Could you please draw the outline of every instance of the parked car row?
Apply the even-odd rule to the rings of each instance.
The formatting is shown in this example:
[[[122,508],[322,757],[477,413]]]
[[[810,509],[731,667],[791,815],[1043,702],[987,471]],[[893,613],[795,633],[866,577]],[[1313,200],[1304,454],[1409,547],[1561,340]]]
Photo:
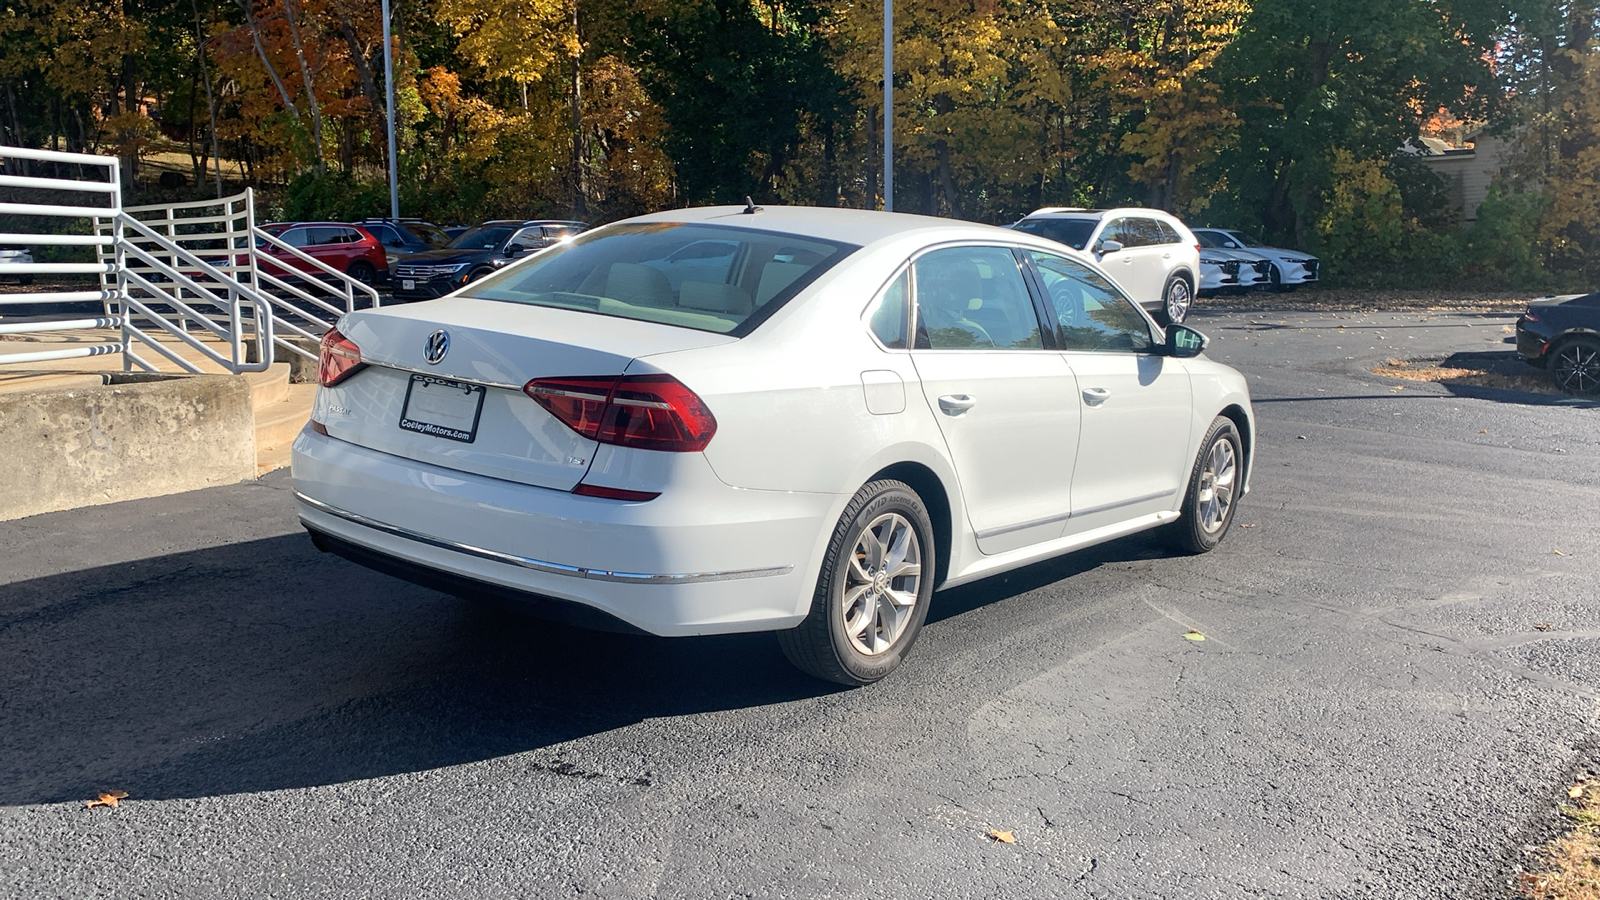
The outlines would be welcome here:
[[[1196,297],[1257,287],[1286,290],[1318,280],[1318,260],[1304,253],[1265,246],[1236,229],[1190,229],[1174,216],[1158,210],[1141,208],[1095,209],[1052,207],[1037,210],[1010,227],[1056,241],[1087,255],[1103,266],[1122,288],[1162,324],[1181,323],[1187,315]]]
[[[418,219],[367,219],[357,223],[319,222],[281,222],[262,226],[276,241],[260,240],[257,247],[284,265],[267,267],[267,273],[281,278],[289,275],[320,274],[322,269],[281,246],[284,244],[366,285],[392,282],[396,300],[432,299],[496,270],[512,260],[569,237],[587,228],[586,223],[557,220],[495,220],[464,230],[452,239],[444,229]]]

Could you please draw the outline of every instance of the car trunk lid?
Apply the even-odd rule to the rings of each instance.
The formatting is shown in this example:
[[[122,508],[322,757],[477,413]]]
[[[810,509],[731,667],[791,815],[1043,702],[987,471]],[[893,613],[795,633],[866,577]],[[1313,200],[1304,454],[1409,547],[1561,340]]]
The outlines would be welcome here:
[[[660,324],[620,319],[588,313],[461,297],[352,314],[344,318],[339,330],[360,349],[364,369],[338,385],[319,392],[315,414],[331,436],[379,451],[459,471],[560,490],[572,490],[584,476],[599,444],[572,430],[523,393],[522,387],[535,378],[620,375],[638,357],[727,343],[735,338]]]

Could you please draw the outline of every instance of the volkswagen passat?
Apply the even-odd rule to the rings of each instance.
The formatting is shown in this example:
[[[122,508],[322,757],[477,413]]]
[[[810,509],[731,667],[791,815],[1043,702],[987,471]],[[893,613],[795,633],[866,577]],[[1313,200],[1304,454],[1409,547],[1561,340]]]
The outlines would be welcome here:
[[[348,314],[324,339],[313,419],[294,443],[293,472],[301,519],[318,546],[384,571],[464,596],[512,597],[542,615],[669,636],[771,630],[799,668],[844,684],[867,684],[893,671],[914,643],[934,592],[1113,538],[1158,526],[1189,552],[1212,550],[1228,532],[1249,477],[1255,429],[1245,381],[1236,371],[1200,356],[1206,339],[1183,325],[1163,332],[1095,266],[1048,240],[1015,231],[879,212],[748,206],[686,210],[629,219],[544,250],[444,299]]]

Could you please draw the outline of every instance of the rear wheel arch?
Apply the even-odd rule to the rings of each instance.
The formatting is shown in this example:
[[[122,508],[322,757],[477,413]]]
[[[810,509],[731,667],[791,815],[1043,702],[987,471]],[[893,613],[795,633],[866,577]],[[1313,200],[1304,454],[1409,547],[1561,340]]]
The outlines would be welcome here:
[[[868,478],[866,483],[882,480],[895,480],[904,483],[916,492],[927,509],[934,529],[935,572],[934,589],[938,589],[948,575],[953,539],[953,524],[951,499],[942,481],[934,471],[921,463],[903,462],[883,468]]]

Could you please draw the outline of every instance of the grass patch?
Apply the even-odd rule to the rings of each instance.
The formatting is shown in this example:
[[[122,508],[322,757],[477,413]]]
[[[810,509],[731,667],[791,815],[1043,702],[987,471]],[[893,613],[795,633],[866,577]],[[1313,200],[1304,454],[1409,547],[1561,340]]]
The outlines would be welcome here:
[[[1543,856],[1545,865],[1538,871],[1522,873],[1519,884],[1522,894],[1531,900],[1600,900],[1600,780],[1580,779],[1568,792],[1570,802],[1561,808],[1570,826],[1568,832],[1546,847]]]

